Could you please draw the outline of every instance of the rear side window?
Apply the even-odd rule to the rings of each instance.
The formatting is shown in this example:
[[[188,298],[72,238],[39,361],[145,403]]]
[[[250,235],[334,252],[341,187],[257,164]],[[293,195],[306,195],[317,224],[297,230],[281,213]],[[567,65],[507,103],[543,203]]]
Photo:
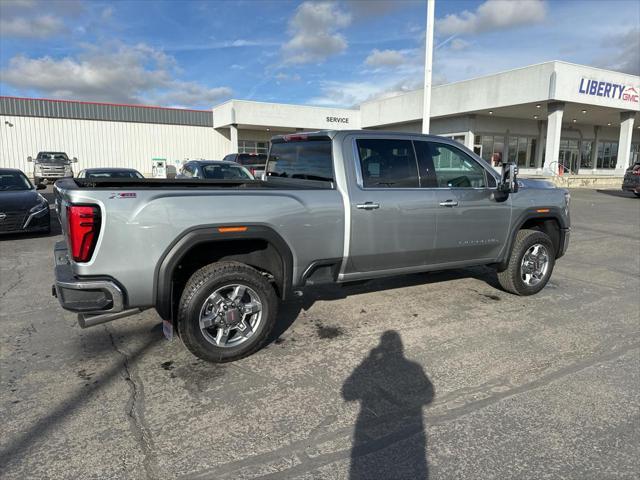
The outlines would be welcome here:
[[[269,180],[276,179],[283,179],[299,181],[320,187],[322,186],[331,188],[334,181],[331,139],[311,139],[300,141],[281,142],[273,143],[270,149],[266,171],[266,176]]]
[[[363,180],[363,187],[368,188],[415,188],[419,187],[418,173],[417,166],[411,140],[379,139],[358,139],[357,145]]]

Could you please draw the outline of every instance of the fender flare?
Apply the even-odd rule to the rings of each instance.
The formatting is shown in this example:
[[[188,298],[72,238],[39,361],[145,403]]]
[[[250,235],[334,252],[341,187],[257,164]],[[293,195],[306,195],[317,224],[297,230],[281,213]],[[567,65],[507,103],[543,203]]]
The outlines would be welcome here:
[[[508,262],[510,257],[517,233],[528,220],[535,219],[546,220],[544,219],[556,220],[560,228],[560,246],[562,246],[566,232],[570,228],[566,218],[562,213],[562,209],[556,206],[550,206],[546,207],[542,207],[528,208],[521,213],[512,224],[511,230],[507,238],[507,243],[498,262],[498,268],[506,268]],[[538,210],[546,210],[541,212]]]
[[[160,316],[166,320],[172,319],[173,293],[173,275],[175,270],[189,250],[199,244],[219,241],[240,240],[263,240],[269,243],[276,249],[282,260],[282,267],[283,277],[279,285],[282,300],[286,299],[292,288],[293,270],[293,255],[291,249],[282,237],[269,226],[244,224],[209,225],[195,227],[187,230],[177,237],[161,256],[154,273],[154,284],[153,288],[154,296],[153,303]],[[232,227],[235,226],[247,226],[246,231],[220,233],[218,227]]]

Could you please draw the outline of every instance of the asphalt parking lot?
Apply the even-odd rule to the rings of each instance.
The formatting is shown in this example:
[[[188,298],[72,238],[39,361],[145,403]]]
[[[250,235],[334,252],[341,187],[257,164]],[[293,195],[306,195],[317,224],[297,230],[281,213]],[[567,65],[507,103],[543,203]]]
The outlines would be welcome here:
[[[7,479],[103,479],[146,478],[241,479],[512,478],[632,479],[640,476],[640,200],[617,191],[573,190],[572,195],[573,232],[568,254],[558,262],[550,284],[537,296],[520,298],[499,290],[492,271],[480,268],[411,276],[307,292],[303,298],[282,307],[277,339],[259,353],[233,364],[212,365],[196,360],[177,340],[165,341],[155,311],[85,330],[80,329],[73,314],[63,311],[50,293],[53,245],[59,238],[59,227],[50,236],[10,237],[0,240],[0,354],[2,369],[0,392],[0,476]]]

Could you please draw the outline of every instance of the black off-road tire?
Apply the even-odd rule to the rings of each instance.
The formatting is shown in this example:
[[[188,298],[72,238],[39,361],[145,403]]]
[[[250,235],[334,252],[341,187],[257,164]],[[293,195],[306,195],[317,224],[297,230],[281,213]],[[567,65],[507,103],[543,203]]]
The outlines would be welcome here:
[[[43,179],[39,177],[34,177],[34,183],[36,186],[41,183],[42,183]]]
[[[177,318],[177,330],[182,341],[189,351],[197,357],[208,362],[217,363],[231,362],[253,354],[264,345],[275,325],[279,301],[274,289],[267,279],[255,269],[243,263],[229,261],[210,264],[196,271],[190,278],[185,286],[180,301]],[[199,322],[200,309],[207,298],[217,289],[232,283],[241,283],[248,286],[256,292],[260,299],[262,306],[263,317],[254,334],[245,342],[234,347],[218,347],[207,340],[200,329]]]
[[[522,296],[526,296],[536,294],[545,287],[553,271],[555,260],[555,249],[552,241],[545,233],[537,230],[523,229],[517,233],[508,263],[507,268],[502,271],[497,272],[498,280],[503,289],[511,293]],[[545,275],[537,285],[531,286],[524,283],[522,279],[521,269],[522,259],[527,250],[535,244],[541,244],[546,247],[548,254],[548,268]]]

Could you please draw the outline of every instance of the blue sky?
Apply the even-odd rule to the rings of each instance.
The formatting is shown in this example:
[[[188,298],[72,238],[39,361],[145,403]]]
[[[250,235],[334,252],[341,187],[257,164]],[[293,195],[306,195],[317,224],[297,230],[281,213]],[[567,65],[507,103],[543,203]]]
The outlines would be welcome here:
[[[280,0],[178,1],[0,0],[0,93],[5,95],[206,108],[231,98],[262,101],[350,107],[366,100],[419,88],[422,79],[426,0],[396,0],[290,1]],[[640,2],[635,0],[603,1],[518,0],[454,1],[436,0],[436,32],[434,60],[434,82],[445,83],[554,59],[640,74]]]

